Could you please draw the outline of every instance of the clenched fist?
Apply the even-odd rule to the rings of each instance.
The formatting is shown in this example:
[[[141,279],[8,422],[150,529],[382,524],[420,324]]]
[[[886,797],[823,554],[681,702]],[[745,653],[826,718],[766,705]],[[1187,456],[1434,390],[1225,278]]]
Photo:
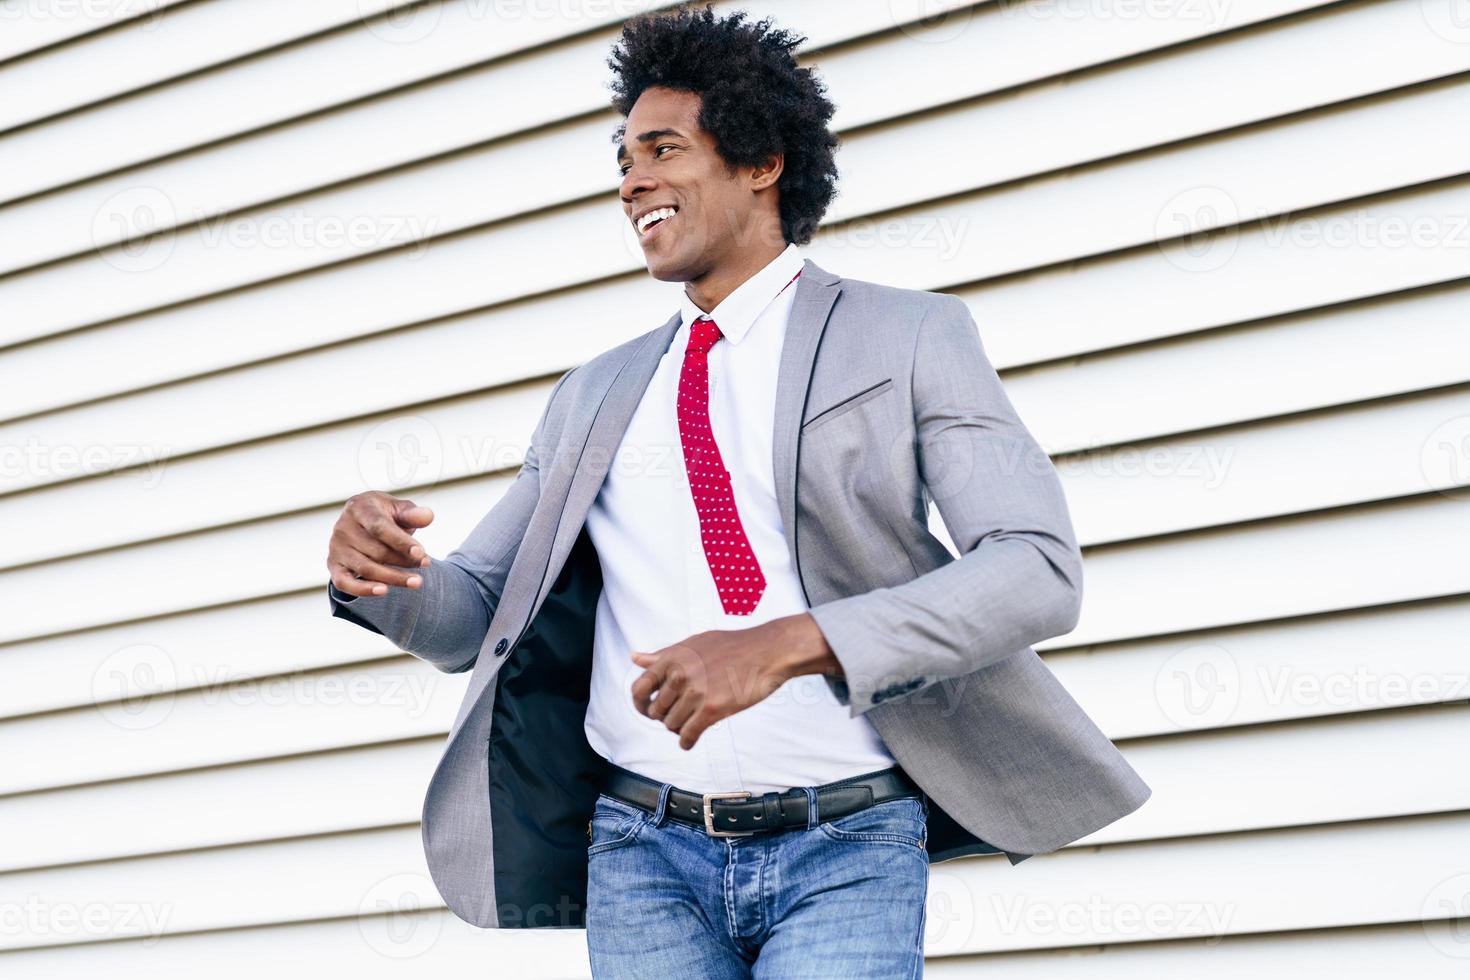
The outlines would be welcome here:
[[[425,550],[412,536],[415,530],[432,522],[434,513],[429,509],[379,491],[368,491],[348,498],[330,536],[327,563],[332,583],[339,591],[355,596],[384,595],[392,585],[418,589],[423,577],[412,573],[411,568],[427,567],[431,562]]]

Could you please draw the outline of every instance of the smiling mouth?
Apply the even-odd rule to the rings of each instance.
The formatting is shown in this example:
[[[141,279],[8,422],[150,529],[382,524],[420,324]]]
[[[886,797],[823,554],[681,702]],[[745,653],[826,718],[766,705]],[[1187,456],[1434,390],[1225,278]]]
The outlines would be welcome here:
[[[675,209],[674,214],[661,218],[655,220],[650,223],[640,232],[639,237],[640,241],[648,241],[653,237],[657,230],[669,222],[672,218],[677,216],[678,212]]]

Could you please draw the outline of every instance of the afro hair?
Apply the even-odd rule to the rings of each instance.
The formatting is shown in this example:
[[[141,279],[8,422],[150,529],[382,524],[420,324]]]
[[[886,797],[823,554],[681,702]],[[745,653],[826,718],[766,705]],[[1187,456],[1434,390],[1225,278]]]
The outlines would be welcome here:
[[[626,118],[645,89],[656,86],[695,93],[701,97],[700,126],[712,136],[719,153],[729,167],[762,165],[773,153],[784,153],[784,169],[777,183],[782,234],[788,243],[808,243],[836,193],[837,170],[833,156],[839,140],[827,127],[836,107],[824,95],[825,86],[811,69],[799,67],[790,52],[807,38],[771,27],[770,18],[747,24],[743,10],[718,19],[709,5],[643,15],[627,21],[607,63],[614,73],[612,106],[625,120],[612,135],[615,143],[624,139]]]

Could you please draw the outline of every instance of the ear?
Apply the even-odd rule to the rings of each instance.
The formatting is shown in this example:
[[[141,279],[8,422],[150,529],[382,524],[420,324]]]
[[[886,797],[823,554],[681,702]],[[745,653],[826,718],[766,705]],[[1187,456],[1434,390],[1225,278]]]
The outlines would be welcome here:
[[[779,179],[784,168],[784,154],[777,153],[768,157],[765,163],[754,168],[751,172],[750,187],[751,191],[759,191],[775,185]]]

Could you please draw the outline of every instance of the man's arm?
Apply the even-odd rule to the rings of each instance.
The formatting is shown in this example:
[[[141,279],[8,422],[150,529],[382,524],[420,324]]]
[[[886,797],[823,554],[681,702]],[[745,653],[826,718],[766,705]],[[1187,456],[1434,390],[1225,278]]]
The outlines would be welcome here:
[[[520,469],[506,493],[485,515],[461,545],[442,559],[431,559],[429,567],[404,569],[422,577],[419,588],[389,586],[385,595],[352,596],[327,583],[331,614],[388,637],[399,649],[414,654],[444,672],[460,672],[473,667],[540,494],[540,474],[536,446],[542,443],[543,431],[556,393],[572,371],[564,373],[552,390],[526,450]]]
[[[1059,479],[1050,460],[1019,419],[981,345],[976,324],[962,299],[946,294],[925,315],[917,333],[912,385],[920,473],[961,556],[908,582],[824,603],[809,609],[844,675],[824,674],[834,694],[854,718],[877,704],[946,678],[969,673],[1010,656],[1042,640],[1069,632],[1078,621],[1082,595],[1082,561]]]

